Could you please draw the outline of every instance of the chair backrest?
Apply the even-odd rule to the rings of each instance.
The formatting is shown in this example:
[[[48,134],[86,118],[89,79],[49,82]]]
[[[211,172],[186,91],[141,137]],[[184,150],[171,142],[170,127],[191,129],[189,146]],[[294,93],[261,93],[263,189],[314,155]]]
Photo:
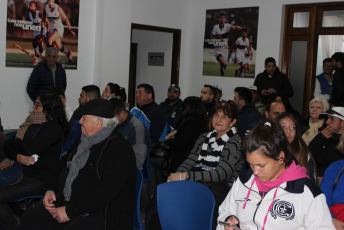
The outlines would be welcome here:
[[[215,201],[213,194],[207,187],[199,183],[191,181],[175,181],[158,185],[157,190],[157,204],[160,223],[163,230],[183,230],[187,229],[208,230],[212,230],[212,224]]]
[[[142,171],[143,177],[143,181],[145,182],[150,181],[151,177],[150,170],[150,165],[149,161],[150,151],[151,141],[149,141],[149,143],[147,147],[147,154],[144,162]]]
[[[143,176],[140,170],[138,169],[137,168],[137,173],[135,190],[135,194],[136,204],[134,213],[133,218],[133,230],[144,230],[141,218],[140,207],[140,202],[141,192],[143,180]]]

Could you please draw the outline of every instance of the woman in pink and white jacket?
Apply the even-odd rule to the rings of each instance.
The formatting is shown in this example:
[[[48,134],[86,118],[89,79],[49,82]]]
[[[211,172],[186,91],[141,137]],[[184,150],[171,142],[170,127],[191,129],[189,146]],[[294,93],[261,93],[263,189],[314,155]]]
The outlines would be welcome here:
[[[292,157],[290,146],[281,126],[277,122],[269,123],[268,122],[253,129],[243,142],[243,150],[246,154],[246,159],[252,169],[242,173],[234,184],[231,190],[219,208],[219,215],[218,220],[231,224],[232,226],[223,227],[224,224],[218,224],[217,230],[247,229],[254,230],[260,229],[264,230],[277,229],[281,230],[286,229],[335,229],[333,225],[331,216],[326,203],[326,199],[324,195],[308,178],[306,174],[306,169],[296,164]]]

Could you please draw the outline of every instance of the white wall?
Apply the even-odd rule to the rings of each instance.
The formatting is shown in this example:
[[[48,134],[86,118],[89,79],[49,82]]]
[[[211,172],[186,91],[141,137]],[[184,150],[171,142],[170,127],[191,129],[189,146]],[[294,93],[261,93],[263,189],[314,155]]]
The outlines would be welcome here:
[[[224,98],[233,98],[233,89],[237,86],[249,86],[253,84],[253,79],[248,79],[209,77],[202,76],[203,43],[205,24],[205,11],[211,9],[259,6],[260,10],[256,64],[257,73],[262,71],[264,59],[269,56],[274,56],[279,64],[282,43],[283,17],[284,12],[283,5],[289,4],[325,2],[320,0],[243,0],[239,1],[231,0],[140,0],[81,0],[80,7],[78,70],[67,70],[68,86],[66,91],[68,103],[72,108],[76,108],[78,95],[82,86],[93,83],[99,85],[102,90],[109,81],[113,81],[127,88],[128,84],[130,48],[130,41],[131,23],[134,23],[180,29],[182,30],[180,65],[180,82],[183,98],[190,95],[198,95],[204,83],[219,84],[224,89]],[[27,81],[32,69],[24,68],[5,68],[6,26],[6,7],[2,7],[0,11],[0,58],[0,114],[5,128],[17,128],[23,121],[31,109],[31,104],[25,90]],[[7,6],[7,0],[0,0],[2,6]],[[334,3],[340,0],[333,0]]]
[[[217,77],[212,77],[202,76],[203,60],[203,44],[205,25],[205,16],[206,10],[211,9],[231,8],[252,7],[259,6],[258,41],[256,55],[256,74],[264,70],[264,62],[265,58],[270,56],[275,57],[277,63],[280,63],[281,50],[283,39],[282,35],[283,27],[284,5],[289,4],[324,2],[319,0],[243,0],[239,1],[231,0],[232,1],[224,0],[189,0],[191,1],[188,13],[189,16],[188,33],[192,35],[186,42],[187,44],[186,56],[183,58],[188,61],[180,65],[188,64],[187,72],[181,82],[182,87],[184,84],[188,87],[184,90],[190,95],[198,95],[204,83],[213,84],[218,84],[223,90],[223,99],[233,99],[234,95],[233,92],[235,87],[240,86],[249,86],[253,85],[254,79],[229,78]]]
[[[5,67],[6,39],[6,27],[7,7],[1,7],[0,12],[0,33],[1,37],[0,42],[0,70],[0,99],[1,103],[0,108],[0,115],[2,119],[2,123],[5,129],[11,129],[18,128],[20,124],[24,121],[28,114],[32,109],[32,104],[26,92],[26,85],[32,70],[31,68],[23,68]],[[68,105],[73,109],[77,108],[78,104],[77,98],[80,93],[81,87],[84,85],[93,83],[93,79],[95,51],[95,38],[96,18],[95,10],[97,6],[97,1],[91,0],[81,0],[80,7],[79,30],[78,69],[76,70],[67,70],[67,86],[66,95]],[[7,6],[7,0],[0,0],[0,4],[3,6]]]
[[[142,30],[135,29],[132,33],[132,43],[138,43],[137,50],[136,82],[136,86],[142,83],[147,83],[153,86],[155,93],[155,100],[158,104],[166,99],[167,91],[170,84],[171,77],[172,55],[172,48],[173,34],[171,33]],[[155,52],[164,53],[164,66],[148,66],[148,52]]]

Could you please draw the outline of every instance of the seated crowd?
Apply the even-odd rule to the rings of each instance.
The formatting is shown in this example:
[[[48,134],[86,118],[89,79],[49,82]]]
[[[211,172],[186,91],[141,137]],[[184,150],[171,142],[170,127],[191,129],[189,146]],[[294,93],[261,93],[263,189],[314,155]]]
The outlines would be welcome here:
[[[146,229],[161,229],[156,209],[157,187],[161,183],[185,180],[201,183],[211,191],[215,199],[215,206],[212,228],[217,230],[248,229],[344,229],[344,175],[344,107],[338,94],[340,90],[337,84],[335,91],[324,91],[325,96],[316,95],[309,103],[309,117],[304,120],[287,99],[294,94],[288,79],[276,66],[276,61],[272,57],[265,59],[265,71],[257,75],[253,87],[235,87],[233,100],[221,100],[222,88],[205,84],[199,97],[190,96],[181,101],[181,89],[176,83],[168,87],[166,100],[158,104],[155,100],[154,88],[148,84],[138,84],[136,92],[136,106],[129,111],[124,88],[109,82],[102,93],[97,85],[86,85],[81,90],[78,107],[73,113],[68,107],[63,89],[55,88],[39,93],[34,100],[33,110],[22,124],[14,137],[8,138],[0,131],[0,230],[79,229],[116,229],[120,230],[131,229],[135,205],[136,169],[145,170],[145,164],[149,164],[151,177],[147,184],[147,194],[148,205],[144,208]],[[28,196],[43,196],[42,202],[31,206],[19,217],[9,202]],[[337,53],[331,58],[339,70],[343,69],[344,53]],[[324,81],[318,77],[316,93],[321,95]],[[335,73],[333,81],[337,80]]]

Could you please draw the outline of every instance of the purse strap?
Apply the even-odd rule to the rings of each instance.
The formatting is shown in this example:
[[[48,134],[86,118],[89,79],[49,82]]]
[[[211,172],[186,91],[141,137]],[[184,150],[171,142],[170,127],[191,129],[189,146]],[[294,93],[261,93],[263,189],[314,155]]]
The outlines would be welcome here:
[[[332,192],[334,191],[337,185],[344,170],[344,166],[338,175],[334,183],[333,187],[333,191]]]

